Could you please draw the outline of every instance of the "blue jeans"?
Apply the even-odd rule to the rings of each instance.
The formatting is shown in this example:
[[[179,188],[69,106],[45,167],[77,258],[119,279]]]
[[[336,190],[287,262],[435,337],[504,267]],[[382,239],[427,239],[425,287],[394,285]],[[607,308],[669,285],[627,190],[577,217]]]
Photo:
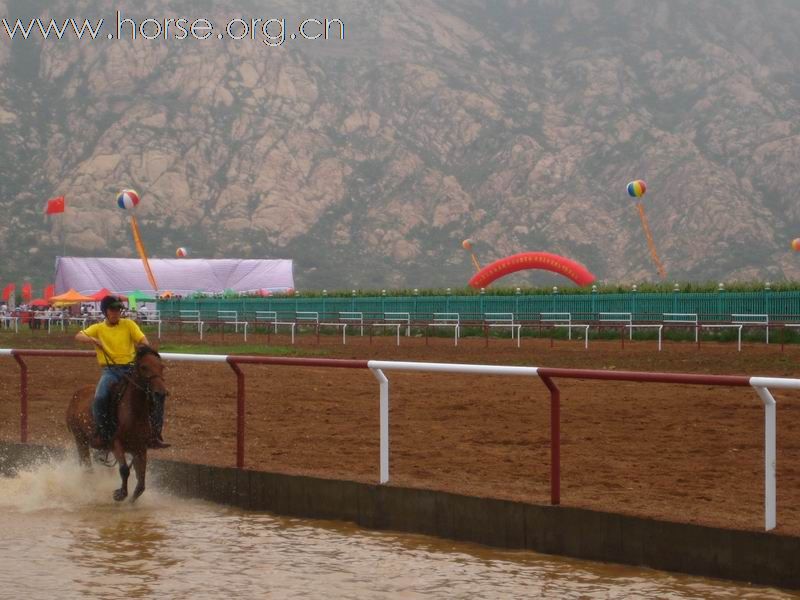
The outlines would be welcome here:
[[[133,366],[129,365],[116,365],[103,367],[101,371],[101,376],[96,387],[95,394],[92,406],[92,413],[97,431],[101,437],[109,441],[113,435],[116,423],[110,410],[112,402],[111,394],[111,390],[114,385],[122,380],[126,374],[131,374]]]

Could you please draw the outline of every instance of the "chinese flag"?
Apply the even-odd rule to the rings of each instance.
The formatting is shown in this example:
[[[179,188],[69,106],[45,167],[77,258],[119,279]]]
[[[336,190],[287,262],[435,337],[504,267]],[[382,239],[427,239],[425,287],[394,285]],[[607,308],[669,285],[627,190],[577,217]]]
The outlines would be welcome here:
[[[54,284],[51,284],[46,286],[43,293],[43,297],[45,300],[49,300],[49,298],[55,295],[54,291],[55,287]]]
[[[31,283],[27,282],[22,285],[22,295],[23,301],[27,302],[32,299],[32,288]]]
[[[46,207],[45,214],[50,215],[50,214],[63,213],[65,210],[65,196],[60,196],[55,198],[48,200]]]
[[[15,285],[14,283],[10,283],[3,289],[2,298],[3,301],[8,301],[12,293],[14,293],[15,289]]]

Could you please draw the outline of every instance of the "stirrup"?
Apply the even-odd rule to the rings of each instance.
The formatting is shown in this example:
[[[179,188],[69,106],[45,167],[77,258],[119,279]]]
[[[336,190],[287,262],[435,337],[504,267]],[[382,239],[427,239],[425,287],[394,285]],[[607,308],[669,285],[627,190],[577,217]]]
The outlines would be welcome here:
[[[93,460],[98,463],[108,467],[112,467],[116,464],[116,459],[110,454],[110,450],[106,449],[95,449],[93,455]]]

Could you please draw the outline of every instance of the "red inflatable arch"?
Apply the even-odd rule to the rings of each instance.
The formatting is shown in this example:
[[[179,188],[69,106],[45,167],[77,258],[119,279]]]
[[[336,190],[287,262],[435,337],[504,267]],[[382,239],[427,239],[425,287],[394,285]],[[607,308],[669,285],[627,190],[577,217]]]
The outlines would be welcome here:
[[[521,270],[532,269],[544,269],[561,275],[568,278],[580,286],[588,285],[595,281],[595,276],[587,270],[585,266],[575,261],[565,257],[546,252],[526,252],[506,257],[493,262],[480,270],[469,280],[468,285],[474,288],[484,288],[497,279]]]

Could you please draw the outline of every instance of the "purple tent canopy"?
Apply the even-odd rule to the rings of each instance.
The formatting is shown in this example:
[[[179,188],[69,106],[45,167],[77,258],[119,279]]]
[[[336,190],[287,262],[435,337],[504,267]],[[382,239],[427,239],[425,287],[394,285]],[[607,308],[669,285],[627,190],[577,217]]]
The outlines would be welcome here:
[[[281,292],[294,288],[292,260],[286,259],[269,260],[263,259],[150,259],[149,263],[160,291],[169,290],[178,295],[188,295],[198,291],[208,293],[218,293],[229,289],[239,292],[257,293],[261,290]],[[152,290],[141,261],[137,259],[78,257],[57,257],[56,262],[55,289],[58,294],[72,288],[84,294],[91,294],[104,287],[127,295],[135,290]]]

